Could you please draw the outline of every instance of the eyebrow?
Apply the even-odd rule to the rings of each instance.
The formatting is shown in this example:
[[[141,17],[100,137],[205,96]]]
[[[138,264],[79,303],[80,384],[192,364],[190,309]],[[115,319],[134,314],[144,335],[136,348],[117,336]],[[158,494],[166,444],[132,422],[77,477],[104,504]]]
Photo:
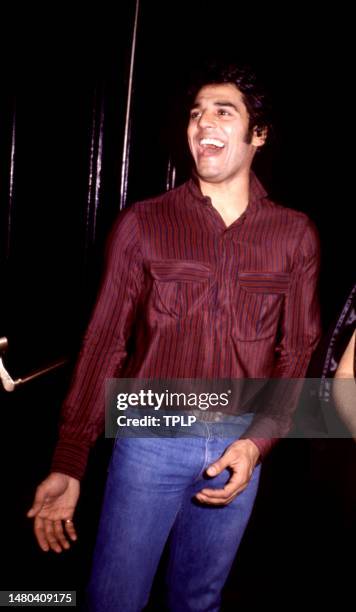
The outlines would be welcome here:
[[[239,112],[237,106],[229,101],[226,101],[222,100],[220,101],[216,101],[212,104],[214,104],[214,106],[223,107],[229,107],[233,108],[236,112]],[[201,105],[199,102],[195,102],[191,107],[192,109],[201,107]]]

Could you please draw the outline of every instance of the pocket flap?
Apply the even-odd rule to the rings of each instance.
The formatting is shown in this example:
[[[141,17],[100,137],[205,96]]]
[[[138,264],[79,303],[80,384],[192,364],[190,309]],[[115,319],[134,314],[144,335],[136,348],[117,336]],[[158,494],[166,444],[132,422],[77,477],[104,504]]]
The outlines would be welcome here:
[[[290,274],[283,272],[239,272],[238,276],[240,285],[242,286],[244,290],[256,293],[286,293],[288,290],[290,282]]]
[[[212,276],[212,269],[210,265],[203,262],[190,260],[173,260],[157,261],[150,262],[150,272],[153,278],[158,281],[168,282],[169,281],[204,281],[208,279]]]

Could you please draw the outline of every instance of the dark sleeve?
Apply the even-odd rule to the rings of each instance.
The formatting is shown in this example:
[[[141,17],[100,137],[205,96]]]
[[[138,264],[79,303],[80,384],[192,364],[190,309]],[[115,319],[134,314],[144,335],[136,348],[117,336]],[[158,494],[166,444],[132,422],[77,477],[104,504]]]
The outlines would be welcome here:
[[[126,348],[134,320],[138,301],[143,281],[143,270],[138,225],[135,212],[130,208],[121,213],[110,237],[106,267],[98,297],[90,323],[86,332],[70,389],[62,408],[59,436],[52,463],[52,471],[62,472],[80,479],[84,473],[90,448],[104,429],[105,417],[105,379],[117,375],[127,356]]]
[[[243,437],[252,439],[259,448],[262,460],[279,438],[287,434],[292,424],[292,416],[296,408],[302,384],[301,378],[305,377],[311,356],[319,340],[321,331],[319,305],[317,290],[320,262],[320,253],[318,233],[313,223],[306,216],[306,222],[302,227],[302,231],[298,239],[291,272],[291,281],[289,289],[285,297],[283,311],[280,326],[280,337],[275,354],[275,364],[271,375],[272,381],[268,384],[263,396],[264,405],[257,412],[253,421]]]

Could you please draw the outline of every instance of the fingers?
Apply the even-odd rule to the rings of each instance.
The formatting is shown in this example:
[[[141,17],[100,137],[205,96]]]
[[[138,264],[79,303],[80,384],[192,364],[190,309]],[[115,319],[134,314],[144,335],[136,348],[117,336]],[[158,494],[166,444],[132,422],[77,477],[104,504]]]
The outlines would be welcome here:
[[[196,498],[201,502],[216,505],[224,505],[229,503],[240,493],[245,489],[249,482],[244,479],[241,482],[241,478],[238,474],[234,473],[230,480],[224,487],[219,489],[205,488],[198,493],[197,492]]]
[[[239,458],[235,450],[231,447],[229,447],[220,458],[209,466],[206,471],[208,475],[212,477],[217,475],[221,473],[225,469],[232,466],[235,461]]]
[[[228,459],[229,458],[225,457],[218,461],[208,467],[206,471],[209,476],[215,476],[222,472],[222,471],[228,467],[229,463]]]
[[[225,505],[229,503],[240,493],[247,487],[250,479],[250,472],[247,466],[247,463],[239,458],[234,450],[229,448],[220,459],[209,466],[206,473],[210,476],[216,476],[221,473],[226,469],[230,470],[231,476],[223,488],[203,488],[196,496],[197,500],[203,503],[215,505]]]
[[[59,553],[70,548],[70,544],[66,536],[69,535],[70,539],[74,541],[77,537],[72,521],[68,522],[64,521],[65,533],[63,529],[63,525],[61,520],[56,520],[54,521],[36,516],[34,522],[34,530],[37,541],[41,549],[45,552],[52,550],[57,553]]]
[[[64,521],[64,523],[65,529],[70,539],[73,541],[77,540],[77,536],[73,521],[68,519]]]
[[[222,506],[227,505],[233,501],[234,498],[235,500],[236,495],[231,496],[227,498],[223,496],[215,498],[212,498],[210,495],[208,496],[200,493],[196,495],[197,500],[201,503],[204,504],[216,506]]]
[[[49,550],[49,546],[45,532],[44,523],[44,519],[40,518],[41,517],[36,516],[34,522],[34,530],[37,541],[41,549],[46,552]]]
[[[54,551],[58,553],[62,551],[62,548],[57,537],[57,535],[55,531],[55,522],[47,519],[44,519],[44,529],[45,535],[49,548]]]
[[[45,497],[46,497],[45,493],[42,489],[40,485],[37,489],[33,504],[29,511],[28,510],[27,516],[28,518],[32,518],[36,516],[41,510],[45,501]]]
[[[54,531],[54,535],[56,539],[55,545],[59,545],[61,548],[59,552],[63,549],[67,550],[68,548],[69,550],[70,545],[66,536],[63,530],[62,521],[58,520],[53,522]]]
[[[29,518],[33,518],[41,509],[42,508],[42,504],[33,504],[32,508],[28,511],[26,516]]]
[[[238,464],[240,466],[247,466],[250,471],[252,472],[260,457],[260,452],[254,441],[247,439],[237,440],[229,446],[221,457],[207,468],[207,474],[212,477],[218,475],[225,469],[230,467],[234,470]]]
[[[38,544],[43,551],[47,551],[52,550],[58,553],[69,548],[71,541],[75,541],[77,537],[72,518],[79,497],[80,489],[80,484],[78,480],[64,474],[58,473],[52,473],[37,487],[34,503],[26,515],[30,518],[34,518],[34,531]]]

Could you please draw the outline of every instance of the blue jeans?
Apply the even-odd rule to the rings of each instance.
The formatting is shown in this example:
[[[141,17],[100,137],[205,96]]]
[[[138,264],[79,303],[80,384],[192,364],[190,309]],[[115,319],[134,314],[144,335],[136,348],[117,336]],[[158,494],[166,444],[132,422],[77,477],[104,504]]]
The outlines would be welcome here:
[[[224,423],[197,422],[190,429],[190,437],[164,438],[160,437],[142,438],[120,438],[116,440],[110,466],[88,592],[89,609],[96,612],[140,612],[148,602],[151,587],[163,549],[169,536],[170,540],[167,585],[168,609],[173,612],[219,611],[221,590],[226,580],[251,513],[257,491],[260,467],[256,466],[248,487],[228,505],[215,507],[201,504],[194,500],[195,493],[207,486],[221,488],[231,476],[227,470],[212,479],[203,473],[213,461],[219,458],[226,448],[243,433],[251,419],[251,414],[240,417],[224,417]]]

